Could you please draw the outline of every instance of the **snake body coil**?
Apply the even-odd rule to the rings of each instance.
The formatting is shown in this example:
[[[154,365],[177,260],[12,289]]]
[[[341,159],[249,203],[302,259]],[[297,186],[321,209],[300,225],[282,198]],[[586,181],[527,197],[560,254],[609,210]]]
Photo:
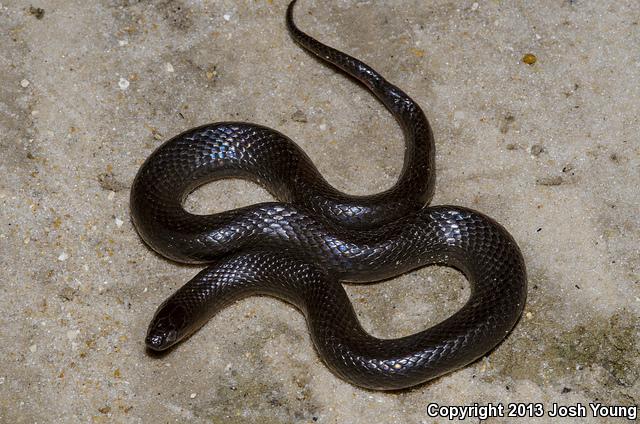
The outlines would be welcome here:
[[[293,0],[287,10],[287,26],[294,40],[311,52],[362,82],[380,99],[401,124],[406,142],[404,167],[396,184],[385,192],[369,196],[350,196],[336,190],[324,180],[308,157],[286,136],[269,128],[247,123],[229,122],[206,125],[180,134],[159,147],[141,166],[131,190],[131,211],[134,224],[143,240],[161,255],[180,262],[209,265],[159,307],[150,325],[145,341],[152,350],[165,350],[197,330],[220,309],[241,298],[257,294],[272,295],[293,303],[305,314],[316,349],[326,364],[339,376],[359,386],[384,390],[410,387],[466,365],[496,346],[510,331],[521,314],[526,299],[526,273],[522,256],[514,240],[500,224],[477,212],[457,206],[424,207],[432,197],[434,185],[434,145],[431,129],[421,109],[412,99],[364,63],[323,44],[299,30],[293,22]],[[424,331],[397,339],[377,339],[363,331],[340,281],[367,282],[389,278],[429,264],[442,264],[460,269],[471,283],[471,296],[465,305],[450,318]],[[212,215],[193,215],[182,208],[186,196],[201,184],[227,177],[245,178],[261,184],[283,203],[263,203]]]

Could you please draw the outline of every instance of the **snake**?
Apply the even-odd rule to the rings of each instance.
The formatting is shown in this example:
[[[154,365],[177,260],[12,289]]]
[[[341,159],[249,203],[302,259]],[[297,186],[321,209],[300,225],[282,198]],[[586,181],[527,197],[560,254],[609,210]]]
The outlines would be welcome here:
[[[504,340],[517,323],[525,305],[527,286],[525,263],[516,241],[503,226],[484,214],[465,207],[445,205],[429,206],[435,187],[435,145],[432,129],[419,104],[364,62],[324,44],[299,29],[294,22],[294,0],[287,6],[286,25],[292,40],[324,62],[360,82],[378,98],[399,123],[405,139],[404,164],[396,183],[384,192],[362,196],[348,195],[331,186],[300,147],[284,134],[264,126],[243,122],[219,122],[190,129],[161,144],[142,164],[131,187],[130,208],[132,221],[140,237],[152,249],[169,260],[190,264],[202,264],[205,268],[158,306],[146,333],[145,344],[150,351],[165,351],[196,332],[219,311],[248,296],[261,295],[272,296],[292,304],[304,314],[317,355],[336,376],[356,386],[374,390],[394,390],[412,387],[466,366],[487,354]],[[401,338],[385,339],[372,336],[362,326],[342,283],[368,283],[390,279],[427,265],[443,265],[460,270],[470,284],[470,296],[460,309],[434,326]],[[211,214],[193,214],[183,207],[187,196],[201,185],[225,178],[240,178],[262,185],[276,200]],[[417,295],[408,289],[406,297]]]

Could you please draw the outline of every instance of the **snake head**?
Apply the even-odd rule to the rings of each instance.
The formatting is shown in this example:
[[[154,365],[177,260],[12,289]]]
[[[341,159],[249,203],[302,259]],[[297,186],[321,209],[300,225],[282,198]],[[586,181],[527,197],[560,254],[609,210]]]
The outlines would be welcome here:
[[[168,349],[187,335],[187,312],[183,305],[175,305],[170,302],[160,306],[149,326],[145,340],[147,347],[155,351],[162,351]]]

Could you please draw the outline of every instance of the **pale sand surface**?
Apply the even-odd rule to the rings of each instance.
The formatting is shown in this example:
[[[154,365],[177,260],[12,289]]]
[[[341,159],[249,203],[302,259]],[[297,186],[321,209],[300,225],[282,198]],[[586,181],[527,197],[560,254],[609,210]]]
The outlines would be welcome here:
[[[302,315],[292,307],[270,298],[251,298],[226,309],[190,339],[162,358],[149,357],[142,344],[147,324],[160,302],[200,269],[167,262],[146,248],[129,222],[128,189],[141,163],[162,141],[195,125],[224,120],[250,121],[278,129],[300,144],[334,186],[351,193],[373,193],[391,186],[401,169],[403,146],[400,130],[388,112],[363,88],[316,61],[292,42],[284,26],[285,1],[25,1],[3,0],[0,9],[0,261],[4,281],[0,293],[0,422],[98,422],[331,423],[442,423],[448,420],[427,416],[428,403],[459,405],[512,402],[638,404],[640,400],[640,54],[640,3],[633,1],[417,1],[300,0],[297,13],[299,25],[320,39],[366,61],[420,102],[433,126],[437,147],[437,189],[433,204],[454,204],[476,208],[501,222],[519,242],[528,266],[530,290],[525,314],[512,335],[486,358],[433,382],[399,393],[370,392],[352,386],[333,376],[316,356]],[[347,287],[365,327],[377,336],[392,337],[413,333],[446,317],[465,301],[469,286],[455,270],[430,267],[379,285]],[[243,181],[206,185],[187,199],[192,211],[219,211],[272,199],[264,190]],[[601,422],[590,415],[586,418],[552,422]],[[521,61],[527,52],[536,55],[536,64]],[[39,20],[31,6],[45,8]],[[487,422],[529,422],[504,418]]]

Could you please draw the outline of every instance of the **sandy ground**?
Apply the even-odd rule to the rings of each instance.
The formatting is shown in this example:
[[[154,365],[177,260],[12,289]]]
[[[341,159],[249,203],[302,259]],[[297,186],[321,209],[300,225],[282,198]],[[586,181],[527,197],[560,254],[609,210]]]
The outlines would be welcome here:
[[[428,404],[454,405],[523,402],[574,404],[637,405],[640,401],[640,120],[640,3],[633,1],[417,1],[300,0],[297,16],[300,26],[324,41],[365,60],[421,103],[436,134],[438,183],[434,204],[455,204],[476,208],[503,223],[519,242],[528,265],[530,291],[524,316],[510,337],[487,357],[461,370],[414,389],[397,393],[370,392],[351,386],[332,375],[316,356],[302,315],[292,307],[270,298],[251,298],[226,309],[189,340],[164,357],[149,357],[142,344],[147,324],[159,303],[199,270],[160,259],[142,243],[131,224],[128,209],[129,187],[141,163],[162,141],[195,125],[224,120],[245,120],[277,128],[299,143],[333,185],[350,193],[374,193],[392,185],[401,168],[403,145],[399,128],[387,111],[360,86],[322,65],[291,42],[284,25],[285,0],[32,1],[3,0],[0,9],[0,263],[4,278],[0,298],[0,422],[96,422],[333,423],[445,423],[448,419],[429,417]],[[445,318],[463,304],[468,294],[467,282],[455,270],[430,267],[382,284],[347,288],[366,329],[386,338],[409,334]],[[189,209],[209,213],[271,199],[265,191],[249,183],[235,181],[210,184],[188,198]],[[631,422],[625,419],[595,419],[587,405],[587,417],[553,421],[548,415],[536,422]],[[503,418],[486,422],[530,422],[525,419]],[[524,63],[525,54],[534,54],[536,63]]]

